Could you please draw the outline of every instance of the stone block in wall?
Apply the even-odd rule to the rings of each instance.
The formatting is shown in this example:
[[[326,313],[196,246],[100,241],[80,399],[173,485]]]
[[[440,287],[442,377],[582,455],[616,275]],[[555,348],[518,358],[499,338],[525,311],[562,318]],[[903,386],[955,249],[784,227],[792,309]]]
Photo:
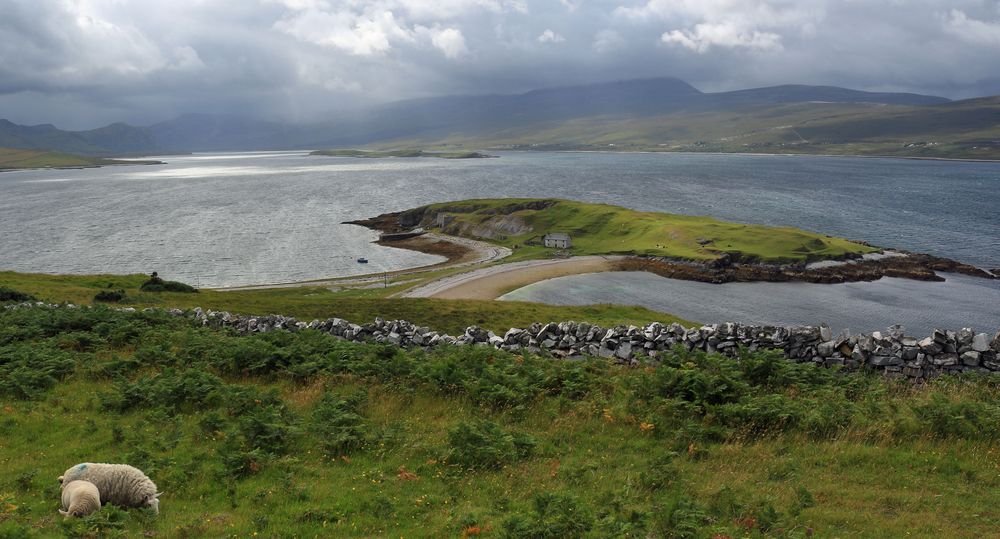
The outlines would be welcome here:
[[[970,345],[973,351],[980,352],[984,352],[989,351],[990,348],[988,335],[985,333],[978,333],[971,339]]]
[[[885,355],[874,355],[869,358],[869,364],[878,367],[901,366],[903,362],[902,358]]]
[[[968,366],[978,366],[980,361],[980,353],[975,351],[970,350],[960,355],[960,359],[963,365]]]
[[[947,354],[943,353],[936,356],[931,360],[931,364],[942,367],[947,367],[954,366],[958,364],[959,360],[958,356],[954,354]]]

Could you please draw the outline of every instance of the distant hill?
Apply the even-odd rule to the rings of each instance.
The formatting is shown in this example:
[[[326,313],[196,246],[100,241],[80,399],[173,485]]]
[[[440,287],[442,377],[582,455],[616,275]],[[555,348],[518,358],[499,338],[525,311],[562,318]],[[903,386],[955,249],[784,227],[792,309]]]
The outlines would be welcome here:
[[[452,151],[492,148],[543,149],[576,149],[869,154],[1000,159],[1000,97],[953,102],[940,97],[906,93],[875,93],[828,86],[789,85],[707,94],[676,78],[657,78],[543,89],[512,95],[449,96],[400,101],[324,121],[302,125],[209,114],[188,114],[143,128],[120,123],[88,131],[62,131],[50,125],[23,126],[0,120],[0,147],[46,149],[96,156],[145,154],[194,151],[306,149],[371,146],[377,148],[419,148]]]
[[[47,124],[32,126],[23,126],[4,120],[0,120],[0,147],[24,149],[45,149],[90,154],[96,154],[106,150],[88,141],[78,133],[59,130],[55,126]]]

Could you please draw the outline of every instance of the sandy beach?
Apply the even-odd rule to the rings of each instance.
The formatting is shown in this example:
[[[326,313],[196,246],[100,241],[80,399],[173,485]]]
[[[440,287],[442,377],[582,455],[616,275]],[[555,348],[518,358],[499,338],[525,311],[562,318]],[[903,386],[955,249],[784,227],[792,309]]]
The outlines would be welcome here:
[[[429,297],[445,299],[494,299],[510,291],[538,281],[569,275],[610,271],[614,270],[614,262],[624,257],[618,256],[583,256],[564,259],[546,260],[533,260],[492,266],[440,279],[404,292],[398,297]]]
[[[320,279],[287,283],[278,283],[222,288],[216,289],[222,291],[249,290],[310,286],[325,287],[331,286],[352,287],[363,287],[382,283],[383,279],[433,270],[451,268],[459,268],[496,262],[510,255],[511,249],[472,239],[433,233],[428,233],[417,237],[391,242],[381,242],[382,245],[413,250],[446,257],[446,261],[427,266],[422,266],[391,272],[336,278]]]

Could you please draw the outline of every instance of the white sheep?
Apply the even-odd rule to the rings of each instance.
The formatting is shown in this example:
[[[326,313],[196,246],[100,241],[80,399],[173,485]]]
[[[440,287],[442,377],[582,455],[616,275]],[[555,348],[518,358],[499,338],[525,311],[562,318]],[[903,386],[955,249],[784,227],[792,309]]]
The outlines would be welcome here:
[[[59,512],[65,517],[82,517],[101,509],[100,494],[98,488],[91,482],[79,480],[75,480],[64,484],[63,483],[61,501],[62,507]]]
[[[95,484],[100,494],[100,503],[105,504],[110,504],[122,507],[150,507],[158,514],[159,497],[162,493],[156,491],[156,485],[140,470],[127,464],[81,463],[70,468],[58,479],[62,483],[66,483],[79,480],[88,481]]]

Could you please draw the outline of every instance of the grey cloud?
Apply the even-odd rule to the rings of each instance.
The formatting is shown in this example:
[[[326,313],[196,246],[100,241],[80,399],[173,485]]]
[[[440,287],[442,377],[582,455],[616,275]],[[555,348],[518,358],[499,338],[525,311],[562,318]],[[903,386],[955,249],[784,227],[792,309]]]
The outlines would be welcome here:
[[[871,0],[857,3],[832,0],[593,0],[374,0],[367,2],[344,0],[177,0],[168,3],[133,0],[94,0],[78,3],[49,0],[7,0],[0,23],[0,116],[27,123],[50,122],[66,127],[88,127],[119,120],[145,124],[186,112],[223,112],[274,119],[305,120],[382,101],[443,94],[514,92],[540,87],[639,77],[677,76],[706,91],[788,83],[827,84],[874,90],[901,90],[961,97],[1000,92],[1000,3],[975,0]]]

